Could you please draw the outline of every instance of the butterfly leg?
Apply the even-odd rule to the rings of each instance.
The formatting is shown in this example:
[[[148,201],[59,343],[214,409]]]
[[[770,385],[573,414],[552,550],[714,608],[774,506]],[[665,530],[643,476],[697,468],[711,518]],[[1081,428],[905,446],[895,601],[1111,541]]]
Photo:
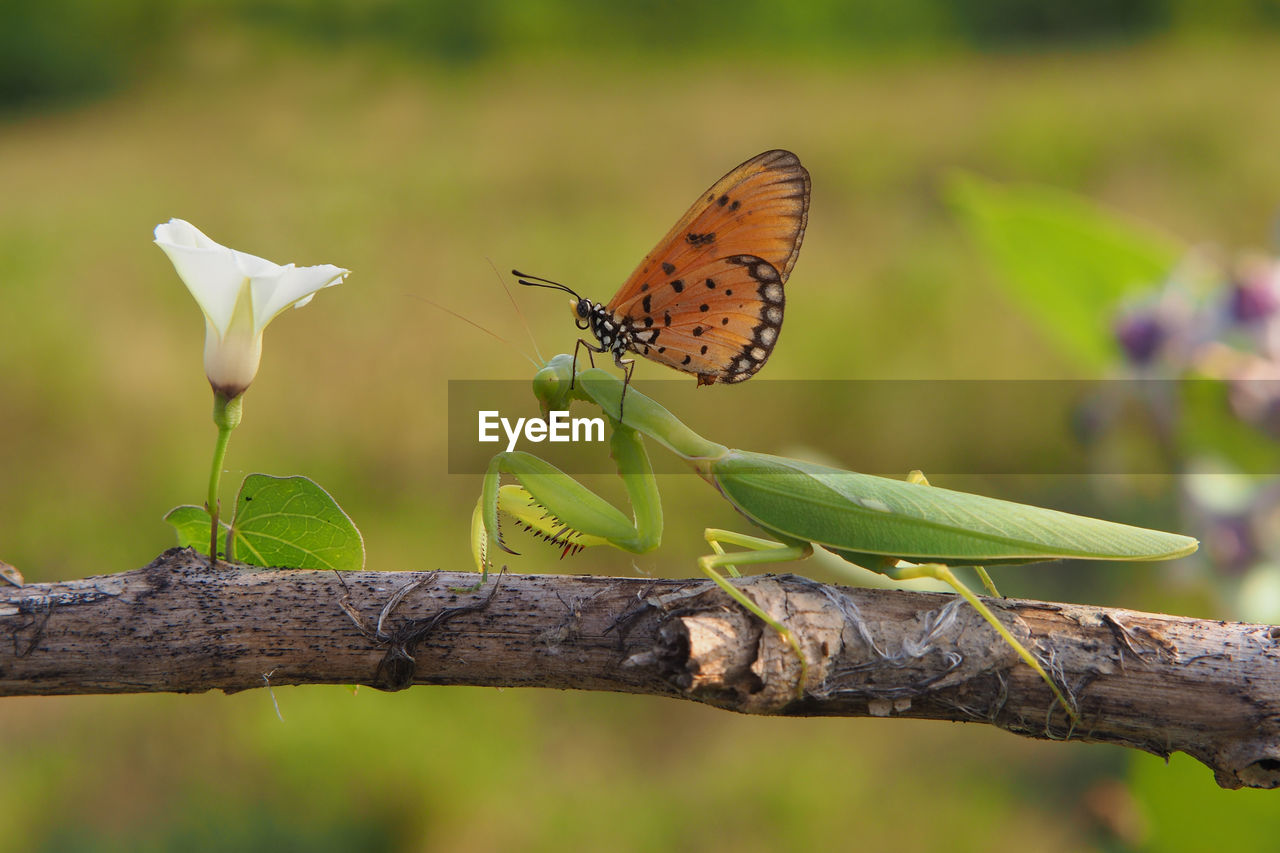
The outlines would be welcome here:
[[[596,346],[581,338],[577,340],[574,351],[571,374],[570,389],[573,389],[576,381],[577,367],[577,359],[579,350],[585,348],[588,353],[589,362],[594,368],[594,354],[607,352],[604,348]]]
[[[625,399],[627,389],[630,383],[635,364],[635,359],[623,359],[620,352],[615,351],[614,355],[615,365],[623,370],[624,375],[623,382],[623,387],[619,401],[619,413],[618,418],[620,422],[623,416]]]

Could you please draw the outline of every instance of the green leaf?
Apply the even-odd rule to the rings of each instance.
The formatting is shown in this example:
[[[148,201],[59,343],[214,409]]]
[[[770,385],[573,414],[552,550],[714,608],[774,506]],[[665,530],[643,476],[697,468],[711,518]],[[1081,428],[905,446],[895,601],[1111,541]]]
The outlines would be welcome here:
[[[234,531],[233,558],[256,565],[311,569],[360,570],[364,564],[364,549],[362,537],[352,521],[325,490],[307,477],[275,477],[254,473],[245,478],[237,498]]]
[[[210,515],[204,507],[192,505],[182,505],[172,509],[164,516],[164,520],[174,527],[177,533],[179,547],[191,547],[202,553],[207,554],[207,547],[210,543],[211,523]]]
[[[949,181],[946,194],[980,245],[1002,273],[999,280],[1070,356],[1087,369],[1100,369],[1114,363],[1120,354],[1112,334],[1112,314],[1124,294],[1160,283],[1184,252],[1176,241],[1156,231],[1113,214],[1083,198],[1052,188],[1030,186],[1004,187],[970,175],[958,174]]]

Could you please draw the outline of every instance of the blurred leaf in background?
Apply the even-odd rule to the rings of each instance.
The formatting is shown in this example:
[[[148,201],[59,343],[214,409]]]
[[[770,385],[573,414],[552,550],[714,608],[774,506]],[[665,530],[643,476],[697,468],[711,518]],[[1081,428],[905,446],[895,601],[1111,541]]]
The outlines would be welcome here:
[[[1189,0],[1135,0],[1123,4],[1094,0],[1067,4],[1027,3],[1016,0],[810,0],[780,5],[759,0],[708,0],[693,5],[672,0],[604,4],[583,0],[477,0],[463,4],[444,0],[115,0],[7,0],[0,12],[0,109],[37,106],[104,94],[137,78],[140,72],[158,70],[172,39],[183,31],[235,22],[300,41],[326,46],[367,44],[447,66],[469,65],[508,58],[550,56],[731,58],[759,51],[774,57],[879,57],[974,49],[996,51],[1051,45],[1091,45],[1131,42],[1163,33],[1193,32],[1207,27],[1237,32],[1280,27],[1280,4],[1273,0],[1238,0],[1208,5]]]
[[[0,113],[80,100],[107,94],[137,79],[144,71],[154,71],[167,40],[174,34],[177,4],[160,0],[6,0],[0,8]]]
[[[1088,372],[1096,375],[1103,367],[1114,363],[1119,352],[1110,326],[1100,321],[1114,311],[1126,294],[1145,289],[1168,274],[1182,253],[1176,242],[1148,227],[1127,221],[1069,193],[1046,187],[996,185],[971,175],[957,174],[949,182],[947,196],[1001,273],[997,280],[1008,288],[1025,312],[1039,321],[1044,329]]]

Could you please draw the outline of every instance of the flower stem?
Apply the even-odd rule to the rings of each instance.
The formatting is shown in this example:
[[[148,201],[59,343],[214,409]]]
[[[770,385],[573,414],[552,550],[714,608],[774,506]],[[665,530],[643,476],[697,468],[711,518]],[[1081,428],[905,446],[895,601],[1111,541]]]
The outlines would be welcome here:
[[[218,496],[220,480],[225,455],[231,432],[241,420],[243,396],[239,396],[229,399],[222,392],[216,391],[213,412],[213,420],[218,429],[211,470],[206,506],[211,519],[211,533],[210,550],[211,564],[216,566],[218,555],[218,545],[220,502]]]

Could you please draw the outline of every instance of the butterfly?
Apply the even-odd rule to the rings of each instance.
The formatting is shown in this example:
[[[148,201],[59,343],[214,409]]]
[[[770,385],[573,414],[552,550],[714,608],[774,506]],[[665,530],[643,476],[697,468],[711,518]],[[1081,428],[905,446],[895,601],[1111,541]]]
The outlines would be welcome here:
[[[556,288],[571,293],[575,323],[580,330],[590,330],[596,341],[579,340],[574,352],[584,346],[590,354],[611,354],[629,384],[635,361],[623,357],[628,351],[696,376],[698,385],[744,382],[762,368],[777,343],[786,303],[783,287],[797,259],[807,222],[811,184],[809,174],[793,152],[771,149],[737,166],[703,193],[640,264],[606,305],[588,300],[563,284],[513,271],[523,285]]]

